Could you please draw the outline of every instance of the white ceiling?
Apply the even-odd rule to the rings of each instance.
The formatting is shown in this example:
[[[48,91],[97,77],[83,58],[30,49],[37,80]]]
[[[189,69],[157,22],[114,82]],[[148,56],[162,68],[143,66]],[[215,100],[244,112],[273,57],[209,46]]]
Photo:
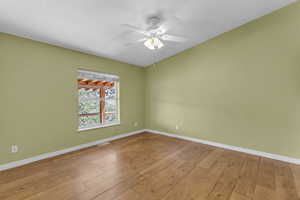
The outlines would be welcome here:
[[[282,7],[298,0],[0,0],[0,31],[31,39],[40,41],[112,59],[139,66],[148,66],[165,58],[169,57],[203,42],[222,33],[230,30]],[[161,49],[153,51],[147,49],[140,43],[129,45],[127,44],[143,37],[125,27],[124,24],[130,24],[146,28],[145,19],[148,15],[153,15],[158,12],[162,12],[165,19],[164,26],[168,29],[168,33],[186,37],[190,39],[183,43],[165,42],[165,47]]]

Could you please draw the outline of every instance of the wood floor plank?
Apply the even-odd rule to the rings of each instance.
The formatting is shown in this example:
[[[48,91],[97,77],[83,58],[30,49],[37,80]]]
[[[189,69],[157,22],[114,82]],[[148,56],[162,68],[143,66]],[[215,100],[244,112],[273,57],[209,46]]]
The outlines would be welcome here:
[[[292,170],[293,178],[295,182],[295,186],[297,191],[298,197],[300,197],[300,165],[290,164],[291,170]]]
[[[156,176],[156,174],[165,169],[171,166],[174,166],[174,163],[184,157],[182,156],[185,155],[192,155],[195,150],[194,147],[199,148],[199,146],[197,146],[189,144],[184,147],[185,148],[180,148],[175,151],[166,157],[163,158],[159,161],[147,167],[143,170],[140,172],[140,176],[138,178],[139,182],[145,179],[145,177],[152,177]],[[115,198],[123,192],[124,192],[125,188],[128,188],[128,185],[133,185],[131,184],[137,185],[138,181],[134,180],[131,180],[129,184],[126,181],[124,184],[124,182],[109,190],[99,195],[96,199],[100,199],[111,200]],[[208,149],[204,147],[200,150],[204,152]],[[195,152],[199,153],[199,150]]]
[[[143,195],[143,200],[150,200],[159,199],[165,196],[167,193],[175,185],[184,177],[193,170],[200,161],[207,156],[210,150],[197,147],[197,145],[195,145],[189,150],[193,150],[189,153],[184,152],[178,155],[179,159],[169,167],[157,172],[154,177],[153,175],[149,176],[146,174],[142,177],[138,184],[132,188],[136,192],[140,195]]]
[[[115,200],[116,198],[121,196],[129,190],[134,191],[130,189],[133,188],[138,182],[140,176],[138,177],[130,178],[122,182],[108,190],[100,194],[99,194],[93,198],[90,199],[97,200]],[[88,198],[84,198],[80,197],[82,198],[78,198],[78,200],[84,200]],[[75,199],[69,199],[72,200],[77,200]],[[138,194],[135,192],[134,192],[134,193]],[[126,194],[125,196],[127,196]]]
[[[217,159],[211,168],[203,168],[201,162],[196,166],[190,174],[189,174],[180,182],[167,193],[163,200],[183,200],[202,199],[206,199],[210,192],[213,188],[219,178],[223,174],[223,170],[227,167],[228,163],[227,159],[221,156],[218,160]]]
[[[252,200],[252,197],[248,197],[235,192],[233,192],[229,200]]]
[[[275,190],[265,187],[258,185],[257,185],[255,190],[255,194],[254,195],[253,200],[283,200],[279,198]]]
[[[70,181],[63,183],[51,188],[51,189],[39,193],[28,198],[25,199],[28,200],[53,200],[54,198],[57,199],[66,199],[75,194],[79,195],[81,193],[84,191],[88,190],[87,189],[80,181],[75,180],[70,180]]]
[[[1,185],[0,190],[0,198],[4,198],[3,194],[4,194],[9,191],[12,190],[17,187],[21,187],[26,184],[34,181],[38,181],[48,176],[48,172],[46,171],[42,172],[41,172],[34,174],[33,175],[18,179],[16,181]]]
[[[70,184],[76,185],[76,183],[81,184],[79,180],[85,180],[94,178],[97,174],[99,174],[103,173],[102,170],[98,170],[98,168],[94,167],[96,166],[90,167],[85,166],[84,168],[79,170],[77,169],[71,169],[68,171],[58,172],[60,173],[50,175],[43,178],[42,179],[29,182],[19,187],[16,187],[9,190],[4,193],[1,193],[1,199],[12,199],[16,200],[20,199],[25,199],[35,195],[39,193],[43,193],[56,187],[59,185],[64,185],[66,181]],[[3,196],[3,194],[5,195],[7,196]]]
[[[257,180],[257,185],[274,190],[275,190],[276,187],[275,182],[275,168],[274,163],[271,159],[265,158],[261,158],[260,162],[258,179]]]
[[[244,161],[244,157],[242,154],[234,153],[230,152],[232,153],[228,153],[229,164],[227,166],[222,175],[216,184],[214,188],[207,198],[209,200],[228,200],[231,195],[237,183],[241,167],[242,167]]]
[[[217,160],[221,157],[224,151],[224,149],[218,149],[220,148],[213,150],[200,164],[199,166],[205,168],[210,168],[216,161]]]
[[[241,170],[236,188],[235,187],[235,192],[248,197],[252,197],[255,191],[255,189],[258,173],[259,164],[260,158],[256,156],[248,155],[245,160],[244,164]]]
[[[276,190],[277,194],[279,197],[279,199],[286,200],[299,200],[299,199],[295,185],[294,178],[290,167],[289,164],[279,161],[273,161],[275,162],[276,170]]]
[[[181,151],[185,146],[181,144],[186,144],[186,148],[189,148],[190,144],[188,146],[185,141],[175,140],[169,140],[165,142],[170,144],[168,148],[163,149],[158,147],[156,141],[151,141],[150,139],[151,143],[148,141],[152,149],[154,145],[156,149],[160,151],[159,156],[155,155],[155,159],[143,156],[146,154],[149,155],[150,152],[143,142],[144,149],[140,145],[137,150],[140,149],[139,153],[135,153],[133,154],[132,150],[135,151],[136,146],[130,146],[130,153],[136,156],[134,158],[128,157],[123,159],[122,155],[118,155],[118,162],[113,162],[120,171],[126,171],[126,167],[133,172],[118,179],[116,176],[111,176],[108,171],[108,174],[104,172],[105,176],[99,177],[87,183],[89,188],[86,192],[84,192],[80,196],[75,196],[70,199],[78,199],[83,200],[92,198],[96,198],[107,199],[113,199],[122,191],[123,193],[126,187],[128,190],[128,185],[135,183],[140,174],[150,174],[146,171],[151,171],[153,164],[160,165],[159,159],[166,160],[170,160],[169,157]],[[114,179],[107,181],[102,180],[107,180],[110,176]],[[141,164],[142,161],[142,167],[137,167],[137,164]],[[120,152],[127,154],[128,150]],[[165,162],[169,165],[172,162]],[[142,150],[146,150],[146,152],[140,151]],[[156,136],[152,138],[157,138]],[[168,138],[163,138],[164,140]],[[157,162],[154,161],[158,160]]]
[[[124,194],[114,199],[117,200],[139,200],[144,199],[144,196],[139,195],[139,194],[132,190],[127,190]]]

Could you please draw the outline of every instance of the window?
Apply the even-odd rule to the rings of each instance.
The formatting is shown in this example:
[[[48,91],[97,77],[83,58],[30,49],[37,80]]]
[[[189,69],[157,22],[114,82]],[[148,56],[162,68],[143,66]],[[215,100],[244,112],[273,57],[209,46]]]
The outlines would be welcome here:
[[[78,70],[78,81],[77,79],[78,87],[79,111],[79,130],[84,130],[103,127],[108,126],[120,124],[119,113],[119,77],[115,75],[112,75],[100,73],[81,70]]]

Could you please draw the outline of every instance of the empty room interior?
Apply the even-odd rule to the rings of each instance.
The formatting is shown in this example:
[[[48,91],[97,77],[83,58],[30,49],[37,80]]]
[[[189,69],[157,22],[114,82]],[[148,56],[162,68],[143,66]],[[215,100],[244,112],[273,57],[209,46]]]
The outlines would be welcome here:
[[[10,0],[0,0],[0,200],[300,200],[300,1],[296,0],[176,0],[109,0],[75,0],[71,1],[31,0],[24,1]]]

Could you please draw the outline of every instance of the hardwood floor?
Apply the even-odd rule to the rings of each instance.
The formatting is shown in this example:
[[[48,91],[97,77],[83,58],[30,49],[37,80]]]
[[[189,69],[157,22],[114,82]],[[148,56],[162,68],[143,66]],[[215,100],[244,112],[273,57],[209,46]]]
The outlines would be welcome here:
[[[300,194],[300,166],[295,165],[260,157],[209,146],[154,134],[144,133],[114,141],[107,145],[97,146],[41,161],[17,168],[0,172],[0,200],[6,200],[127,200],[299,200]]]

